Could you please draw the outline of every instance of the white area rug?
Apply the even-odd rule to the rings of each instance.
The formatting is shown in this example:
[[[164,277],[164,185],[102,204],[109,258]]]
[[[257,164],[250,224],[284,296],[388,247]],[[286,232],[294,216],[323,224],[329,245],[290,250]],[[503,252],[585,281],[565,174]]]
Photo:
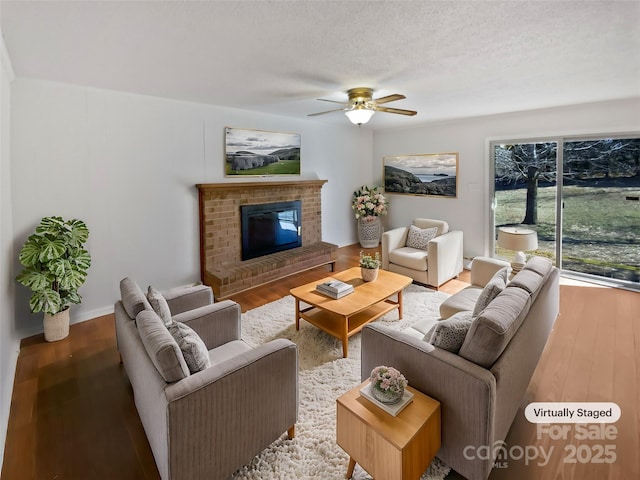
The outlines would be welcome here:
[[[242,315],[242,336],[249,344],[258,345],[276,338],[287,338],[298,345],[300,370],[299,377],[299,417],[295,429],[295,438],[290,440],[284,435],[265,450],[248,465],[231,477],[236,480],[255,479],[316,479],[321,480],[344,479],[348,464],[348,455],[335,443],[336,398],[360,383],[360,333],[349,339],[348,358],[342,358],[342,343],[301,319],[299,332],[295,328],[295,301],[290,295],[279,300],[249,311]],[[425,317],[439,318],[439,305],[450,295],[415,285],[411,285],[404,290],[403,320],[398,321],[397,311],[393,311],[376,321],[400,330]],[[441,480],[447,475],[450,469],[436,458],[424,474],[421,480]],[[353,479],[363,480],[372,478],[357,464]]]

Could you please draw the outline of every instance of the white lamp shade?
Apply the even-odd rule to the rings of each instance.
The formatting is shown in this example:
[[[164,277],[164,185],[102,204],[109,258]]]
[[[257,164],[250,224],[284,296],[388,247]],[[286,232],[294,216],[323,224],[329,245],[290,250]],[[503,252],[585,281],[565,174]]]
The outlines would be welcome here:
[[[537,233],[533,230],[514,227],[500,227],[498,233],[498,238],[497,242],[499,247],[518,252],[536,250],[538,247]]]
[[[368,122],[375,112],[376,111],[368,109],[361,107],[357,107],[353,109],[345,111],[345,114],[353,124],[359,125],[364,124]]]

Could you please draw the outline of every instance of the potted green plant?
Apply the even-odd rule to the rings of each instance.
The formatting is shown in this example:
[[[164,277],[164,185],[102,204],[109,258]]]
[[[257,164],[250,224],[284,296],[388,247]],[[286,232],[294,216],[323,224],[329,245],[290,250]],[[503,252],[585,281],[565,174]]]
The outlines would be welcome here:
[[[364,254],[361,250],[360,255],[359,262],[361,269],[361,275],[364,281],[373,281],[377,279],[378,273],[379,268],[381,264],[380,256],[379,252],[375,252],[373,256],[370,254]]]
[[[53,216],[43,218],[33,234],[27,240],[19,253],[19,261],[25,267],[16,278],[19,283],[31,289],[32,293],[29,304],[32,313],[44,312],[44,334],[47,341],[61,340],[67,336],[69,331],[69,305],[81,303],[81,297],[78,292],[79,287],[85,282],[92,258],[84,247],[89,235],[89,230],[83,221],[75,219],[65,221],[62,217]]]

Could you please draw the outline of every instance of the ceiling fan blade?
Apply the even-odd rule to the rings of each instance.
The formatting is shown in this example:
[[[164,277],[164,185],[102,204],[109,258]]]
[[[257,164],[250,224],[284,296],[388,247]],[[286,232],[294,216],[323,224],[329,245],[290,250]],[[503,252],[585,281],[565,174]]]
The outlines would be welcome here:
[[[403,95],[397,94],[394,94],[372,100],[377,104],[380,104],[394,101],[401,100],[407,98]]]
[[[340,104],[346,106],[350,105],[349,104],[348,102],[331,100],[327,99],[318,99],[316,100],[327,102],[335,103]]]
[[[383,107],[376,107],[375,110],[378,111],[389,113],[400,114],[404,115],[413,116],[417,114],[417,112],[415,111],[402,109]]]
[[[306,116],[314,116],[323,115],[329,113],[340,111],[344,111],[346,109],[344,108],[340,108],[342,109],[337,109],[326,111],[315,113],[309,114]]]

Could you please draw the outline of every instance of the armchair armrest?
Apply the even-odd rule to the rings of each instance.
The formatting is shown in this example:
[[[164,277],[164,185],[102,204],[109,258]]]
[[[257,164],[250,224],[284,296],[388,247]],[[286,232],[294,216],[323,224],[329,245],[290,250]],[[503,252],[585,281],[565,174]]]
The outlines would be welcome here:
[[[483,287],[488,283],[497,271],[504,267],[510,267],[510,263],[508,262],[488,257],[476,257],[472,260],[471,269],[471,276],[470,280],[472,285]]]
[[[398,248],[405,246],[408,232],[408,227],[400,227],[384,232],[382,235],[381,245],[382,261],[382,268],[388,271],[389,263],[389,252]]]
[[[173,320],[185,323],[193,329],[202,339],[209,350],[233,340],[239,340],[241,337],[241,311],[240,307],[237,303],[230,300],[225,300],[220,302],[207,305],[172,316]]]
[[[463,231],[448,231],[450,232],[437,236],[428,243],[428,268],[427,272],[428,276],[429,284],[437,287],[446,281],[459,275],[463,269]]]
[[[363,380],[367,378],[374,367],[381,365],[391,366],[399,370],[407,378],[409,385],[441,402],[442,408],[442,444],[437,456],[465,477],[470,476],[470,469],[481,468],[488,475],[493,463],[489,461],[482,465],[471,466],[471,462],[464,457],[464,448],[468,445],[493,445],[494,433],[494,420],[496,405],[496,381],[491,372],[450,352],[435,347],[422,340],[378,324],[369,324],[362,331],[361,376]]]
[[[173,315],[177,314],[213,303],[214,299],[211,287],[204,285],[188,286],[178,287],[162,292],[162,293],[168,304],[169,308]]]
[[[295,344],[285,339],[277,339],[217,365],[192,375],[166,387],[169,443],[171,447],[169,454],[170,477],[178,479],[199,478],[196,472],[215,472],[222,478],[226,478],[241,465],[248,463],[253,457],[295,424],[298,413],[298,352]]]

